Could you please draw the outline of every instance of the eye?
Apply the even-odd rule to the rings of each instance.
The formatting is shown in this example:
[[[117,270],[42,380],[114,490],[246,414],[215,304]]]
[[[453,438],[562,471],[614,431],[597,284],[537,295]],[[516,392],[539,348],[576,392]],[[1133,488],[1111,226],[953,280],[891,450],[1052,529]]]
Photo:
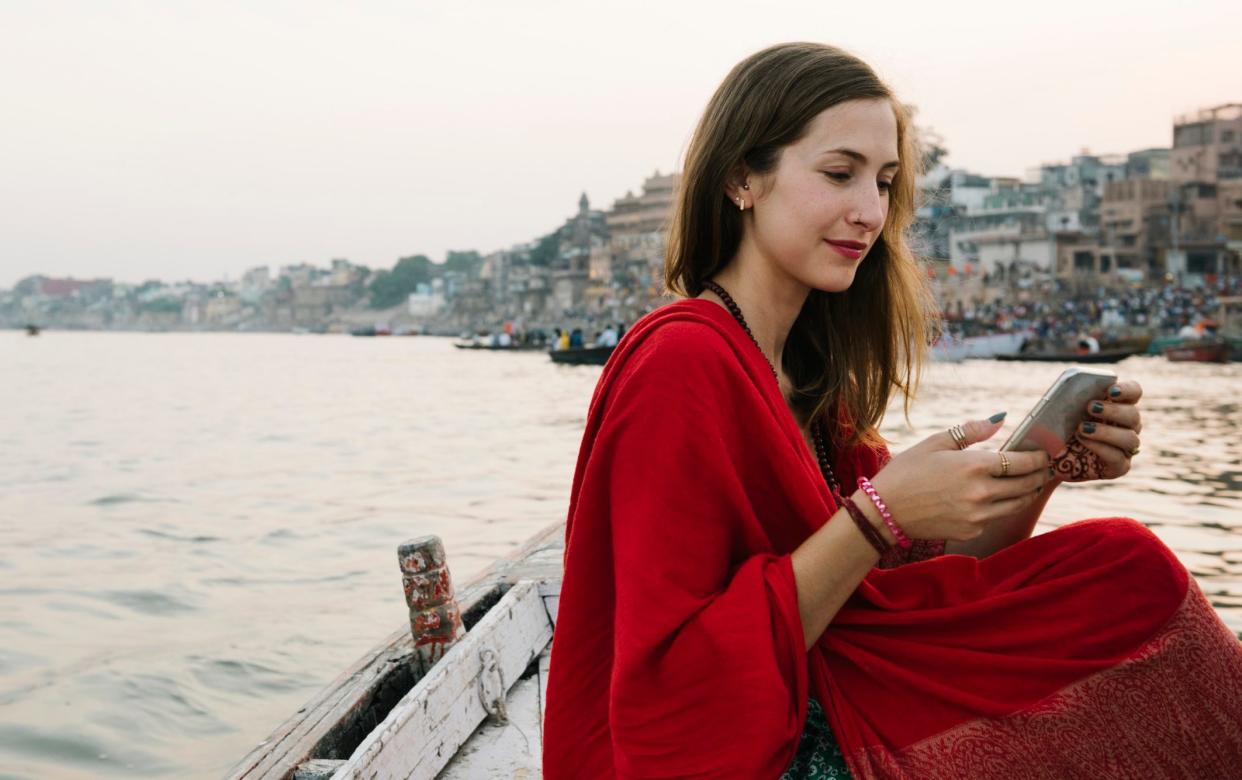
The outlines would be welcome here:
[[[877,183],[879,188],[882,192],[887,193],[891,191],[892,186],[893,182],[889,181],[879,181]]]
[[[849,181],[851,175],[848,173],[824,171],[823,174],[831,180],[841,183]]]

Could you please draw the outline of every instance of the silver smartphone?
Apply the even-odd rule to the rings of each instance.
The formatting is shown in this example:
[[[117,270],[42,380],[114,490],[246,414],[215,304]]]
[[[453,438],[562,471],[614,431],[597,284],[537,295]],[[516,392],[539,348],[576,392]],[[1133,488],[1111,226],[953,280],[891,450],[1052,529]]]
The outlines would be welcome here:
[[[1065,370],[1051,386],[1001,447],[999,451],[1033,451],[1042,449],[1052,457],[1059,455],[1066,447],[1066,443],[1086,416],[1086,406],[1090,400],[1106,398],[1109,387],[1116,383],[1117,375],[1107,370],[1074,367]]]

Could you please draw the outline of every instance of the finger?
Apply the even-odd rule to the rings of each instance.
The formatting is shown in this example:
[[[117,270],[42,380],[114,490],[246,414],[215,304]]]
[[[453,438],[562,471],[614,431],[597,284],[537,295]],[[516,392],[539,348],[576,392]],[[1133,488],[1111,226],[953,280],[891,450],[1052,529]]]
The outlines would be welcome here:
[[[1010,477],[999,479],[993,481],[993,503],[1020,497],[1033,493],[1049,479],[1048,471],[1045,467],[1036,472],[1018,477]]]
[[[1030,508],[1039,495],[1032,490],[1028,495],[999,501],[992,503],[985,512],[985,518],[990,521],[1013,516]]]
[[[960,425],[964,438],[963,442],[960,447],[950,433],[946,431],[931,438],[937,440],[940,449],[964,449],[972,445],[989,439],[1002,427],[1006,412],[1001,412],[987,419],[970,421]]]
[[[1108,394],[1108,399],[1120,403],[1137,403],[1142,396],[1142,388],[1136,381],[1122,381],[1110,387]]]
[[[1049,456],[1042,449],[1028,452],[1019,452],[1011,451],[1003,453],[996,452],[988,453],[979,453],[985,457],[987,473],[994,477],[1015,477],[1046,470],[1050,462]],[[1002,454],[1006,457],[1009,463],[1008,469],[1003,468]]]
[[[1137,406],[1130,404],[1122,404],[1109,401],[1094,400],[1088,403],[1087,410],[1089,416],[1095,420],[1104,422],[1119,427],[1130,429],[1139,434],[1142,429],[1141,416]]]
[[[1124,475],[1130,470],[1131,462],[1128,454],[1111,445],[1086,439],[1081,439],[1081,445],[1095,454],[1099,459],[1102,472],[1098,477],[1112,479]]]
[[[1139,447],[1140,440],[1138,435],[1135,431],[1110,425],[1086,421],[1079,426],[1079,435],[1084,442],[1093,441],[1114,447],[1125,455]]]

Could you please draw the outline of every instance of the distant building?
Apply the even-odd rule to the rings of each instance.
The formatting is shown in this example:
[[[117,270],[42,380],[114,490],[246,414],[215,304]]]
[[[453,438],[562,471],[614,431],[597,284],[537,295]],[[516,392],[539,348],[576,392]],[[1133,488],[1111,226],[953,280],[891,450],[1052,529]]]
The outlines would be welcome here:
[[[271,280],[269,267],[265,265],[250,269],[244,273],[239,284],[238,294],[246,303],[257,303],[271,286]]]
[[[658,170],[645,180],[640,194],[628,193],[615,201],[606,218],[609,239],[606,251],[593,257],[592,279],[604,284],[616,280],[633,285],[637,291],[651,297],[662,295],[663,266],[669,225],[673,215],[680,178],[679,173],[661,174]]]
[[[1056,193],[1036,184],[1024,184],[1011,179],[994,179],[992,192],[983,198],[981,205],[954,218],[949,233],[949,260],[955,270],[961,272],[970,267],[991,275],[1004,278],[1028,276],[1035,273],[1052,273],[1054,263],[1054,231],[1049,225],[1049,218],[1059,203]]]
[[[286,280],[291,287],[295,289],[301,287],[309,286],[312,282],[316,275],[317,270],[314,266],[304,263],[284,266],[280,269],[279,278]]]
[[[558,254],[550,270],[551,294],[551,309],[549,315],[556,318],[582,311],[586,289],[589,285],[590,261],[593,253],[608,241],[608,228],[604,212],[591,209],[587,195],[583,193],[579,199],[578,212],[567,220],[557,232],[559,239]]]
[[[1130,153],[1126,157],[1126,179],[1134,178],[1160,180],[1170,180],[1171,160],[1171,150],[1167,148],[1152,148]]]
[[[70,278],[53,278],[36,276],[27,278],[18,284],[17,290],[26,294],[44,297],[49,299],[90,298],[111,297],[113,281],[106,278],[87,280],[81,280]]]
[[[1178,118],[1174,121],[1170,176],[1174,185],[1170,199],[1172,213],[1171,238],[1166,264],[1168,273],[1192,282],[1210,275],[1239,272],[1239,255],[1242,250],[1242,216],[1239,212],[1242,193],[1242,104],[1234,103],[1204,109]]]
[[[1171,155],[1170,176],[1176,183],[1197,182],[1216,182],[1220,180],[1242,178],[1242,104],[1232,103],[1205,109],[1176,118],[1173,129],[1173,147]]]
[[[443,292],[443,283],[437,278],[432,284],[420,283],[415,292],[410,294],[408,298],[408,313],[414,318],[428,318],[436,316],[444,309],[446,301]]]

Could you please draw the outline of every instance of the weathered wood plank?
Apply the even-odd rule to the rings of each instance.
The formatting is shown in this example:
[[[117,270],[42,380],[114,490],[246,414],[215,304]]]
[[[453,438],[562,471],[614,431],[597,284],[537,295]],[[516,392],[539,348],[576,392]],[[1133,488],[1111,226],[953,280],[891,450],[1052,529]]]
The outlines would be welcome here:
[[[299,766],[294,772],[293,780],[330,780],[334,774],[345,762],[341,760],[313,759]]]
[[[538,675],[532,675],[518,681],[510,693],[507,703],[509,722],[504,724],[488,720],[478,727],[438,776],[438,780],[476,780],[480,778],[536,778],[541,776],[542,739],[539,682]]]
[[[289,780],[299,765],[314,758],[346,758],[362,740],[353,734],[368,732],[381,720],[391,706],[416,683],[410,670],[413,648],[409,627],[403,625],[351,666],[278,727],[235,765],[228,776],[229,780]],[[458,601],[463,615],[470,615],[487,606],[495,591],[521,579],[513,570],[519,564],[531,559],[551,578],[559,579],[565,530],[563,522],[557,522],[542,530],[508,556],[491,564],[458,590]],[[405,610],[395,606],[394,614]]]
[[[549,645],[540,656],[538,666],[538,675],[540,687],[540,695],[539,699],[540,707],[540,743],[542,747],[543,731],[543,716],[546,711],[547,693],[550,665],[551,645]]]
[[[478,692],[484,668],[483,653],[489,650],[497,660],[501,678],[499,693],[501,698],[552,639],[552,628],[535,582],[525,581],[517,584],[400,702],[358,748],[334,778],[338,780],[355,780],[359,778],[392,777],[433,780],[488,714]]]

